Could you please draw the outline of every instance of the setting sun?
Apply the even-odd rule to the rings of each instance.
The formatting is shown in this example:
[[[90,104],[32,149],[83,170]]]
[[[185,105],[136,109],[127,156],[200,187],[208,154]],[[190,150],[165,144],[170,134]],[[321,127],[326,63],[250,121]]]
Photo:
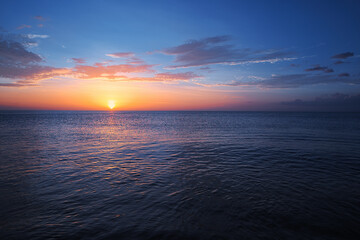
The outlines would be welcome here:
[[[114,100],[109,100],[108,103],[108,107],[112,110],[116,105]]]

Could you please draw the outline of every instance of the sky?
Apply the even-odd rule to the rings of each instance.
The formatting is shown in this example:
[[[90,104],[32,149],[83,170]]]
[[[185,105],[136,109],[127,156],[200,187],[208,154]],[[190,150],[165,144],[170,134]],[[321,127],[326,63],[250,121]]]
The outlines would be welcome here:
[[[0,1],[0,110],[109,110],[109,104],[115,105],[114,110],[134,111],[139,110],[203,110],[258,111],[360,111],[360,1],[225,1],[186,1],[117,1],[113,0],[61,1],[12,1]]]

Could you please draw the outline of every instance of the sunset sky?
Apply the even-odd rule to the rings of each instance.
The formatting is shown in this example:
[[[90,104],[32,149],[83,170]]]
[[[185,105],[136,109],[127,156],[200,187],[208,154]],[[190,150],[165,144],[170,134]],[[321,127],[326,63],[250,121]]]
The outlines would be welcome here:
[[[107,110],[109,100],[115,103],[115,110],[262,110],[317,111],[360,111],[360,1],[152,1],[48,1],[19,1],[13,0],[0,2],[0,110],[26,109],[43,110]]]

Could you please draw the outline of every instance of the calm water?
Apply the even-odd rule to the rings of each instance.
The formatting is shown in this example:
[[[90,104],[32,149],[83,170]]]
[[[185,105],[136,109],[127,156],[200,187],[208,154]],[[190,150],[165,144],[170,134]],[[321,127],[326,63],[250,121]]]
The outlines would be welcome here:
[[[0,239],[360,239],[360,114],[348,113],[265,113],[226,112],[0,112]]]

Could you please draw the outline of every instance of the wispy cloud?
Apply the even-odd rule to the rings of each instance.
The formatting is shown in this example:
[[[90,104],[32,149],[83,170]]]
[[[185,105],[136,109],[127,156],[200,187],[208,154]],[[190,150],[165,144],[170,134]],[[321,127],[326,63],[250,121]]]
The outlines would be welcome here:
[[[130,64],[143,64],[145,63],[144,60],[141,59],[137,57],[131,57],[127,59],[127,63]]]
[[[43,39],[51,37],[48,35],[32,34],[27,34],[26,36],[31,39],[38,38],[42,38]]]
[[[158,73],[153,76],[149,77],[132,77],[124,75],[119,76],[116,78],[106,79],[104,80],[117,81],[122,81],[131,82],[129,81],[136,82],[172,82],[187,81],[201,77],[197,75],[192,72],[187,72],[183,73]]]
[[[16,28],[20,30],[21,29],[27,28],[31,28],[31,25],[21,24],[23,25],[21,25]]]
[[[273,63],[281,61],[288,61],[296,58],[291,57],[292,53],[286,51],[274,49],[259,50],[255,50],[247,48],[243,49],[238,49],[234,46],[227,43],[231,38],[228,36],[217,36],[215,37],[207,38],[199,40],[191,40],[184,44],[158,51],[159,52],[167,55],[171,55],[175,56],[175,61],[176,65],[166,67],[167,69],[171,69],[193,67],[215,64],[237,65],[241,64],[258,63]]]
[[[323,67],[319,65],[315,65],[313,68],[309,68],[304,70],[308,72],[315,71],[322,71],[326,73],[330,73],[334,72],[334,70],[330,68],[326,67]]]
[[[186,81],[197,78],[202,77],[192,72],[176,73],[171,73],[167,72],[165,73],[161,73],[155,74],[155,76],[151,78],[154,81]]]
[[[71,58],[71,61],[72,59],[75,63],[79,64],[83,64],[86,63],[86,60],[82,58]]]
[[[107,56],[114,58],[120,58],[133,57],[135,54],[131,52],[119,52],[115,53],[105,54]]]
[[[18,87],[31,86],[30,84],[13,83],[0,83],[0,87]],[[32,86],[36,86],[37,85],[32,85]]]
[[[2,84],[1,86],[19,86],[17,87],[26,86],[33,86],[37,85],[39,81],[62,76],[67,76],[71,73],[70,69],[64,68],[57,68],[48,66],[34,65],[30,64],[25,66],[20,67],[12,65],[5,66],[0,64],[0,77],[16,80],[15,82]]]
[[[350,74],[348,73],[342,73],[337,76],[341,77],[350,77]]]
[[[256,86],[262,88],[295,88],[304,86],[308,85],[323,84],[342,83],[351,84],[360,84],[360,78],[351,78],[347,76],[325,75],[301,74],[293,74],[291,75],[277,75],[261,80],[256,80],[234,81],[230,83],[224,84],[217,84],[217,86]]]
[[[72,71],[76,74],[78,78],[87,79],[97,79],[118,80],[122,80],[127,73],[149,73],[153,72],[152,67],[154,65],[139,65],[125,64],[109,65],[105,65],[103,62],[99,64],[94,64],[93,66],[81,65],[77,65]]]
[[[34,19],[41,21],[45,21],[45,18],[43,16],[37,15],[39,16],[35,16]]]
[[[140,59],[140,58],[135,56],[135,53],[131,52],[116,52],[118,53],[104,54],[107,56],[114,58],[124,58],[128,64],[132,64],[134,65],[141,64],[145,64],[144,60]]]
[[[352,52],[346,52],[338,54],[337,54],[331,57],[331,58],[338,59],[346,59],[346,58],[354,56],[354,53]]]

